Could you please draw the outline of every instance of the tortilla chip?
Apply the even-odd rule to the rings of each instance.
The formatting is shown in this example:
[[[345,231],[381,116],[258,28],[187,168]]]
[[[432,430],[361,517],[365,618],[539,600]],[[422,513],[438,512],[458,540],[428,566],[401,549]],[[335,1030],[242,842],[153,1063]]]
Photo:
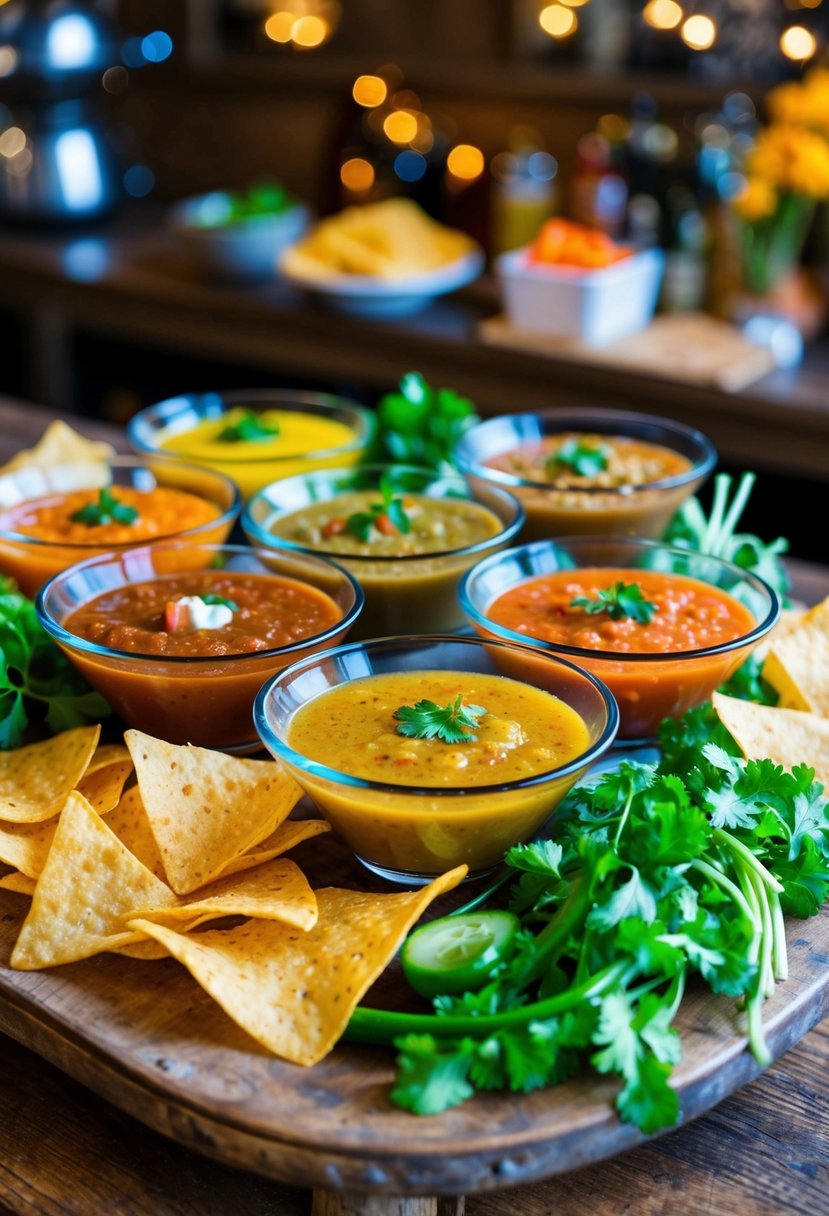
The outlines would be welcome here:
[[[49,854],[11,957],[12,968],[30,970],[67,963],[141,939],[139,934],[125,927],[125,920],[138,908],[175,904],[175,895],[126,849],[82,795],[72,792],[62,811]]]
[[[301,870],[288,859],[279,859],[247,871],[219,879],[198,891],[196,899],[184,899],[175,907],[136,912],[136,916],[179,929],[182,921],[191,921],[189,928],[226,916],[237,916],[280,921],[304,930],[312,928],[317,919],[317,903],[315,895]]]
[[[58,824],[58,817],[54,815],[52,819],[37,823],[23,823],[15,824],[0,822],[0,861],[12,866],[31,879],[36,880],[40,875],[45,865]]]
[[[788,769],[804,763],[815,769],[815,777],[829,793],[829,719],[799,710],[765,706],[716,693],[712,694],[712,704],[721,722],[740,748],[747,759],[770,759]]]
[[[280,856],[304,841],[331,831],[330,825],[324,820],[287,820],[265,839],[251,850],[237,858],[225,867],[219,877],[226,877],[260,865]]]
[[[34,448],[20,451],[5,465],[0,469],[0,474],[8,473],[18,468],[34,465],[41,467],[82,462],[105,461],[115,454],[114,448],[108,443],[90,440],[75,431],[62,420],[54,420],[46,429]]]
[[[15,823],[35,823],[55,817],[86,771],[95,750],[100,733],[100,725],[96,724],[62,732],[48,739],[9,751],[0,752],[0,820]]]
[[[0,888],[10,890],[31,897],[34,893],[36,885],[36,879],[31,878],[17,871],[16,871],[0,877]]]
[[[829,718],[829,596],[823,602],[808,610],[794,626],[775,639],[765,659],[762,670],[763,677],[777,690],[781,707],[811,712]]]
[[[107,815],[107,825],[132,854],[159,879],[166,882],[164,867],[158,847],[154,836],[137,786],[133,786],[123,794],[116,808]]]
[[[78,783],[77,789],[90,803],[98,814],[106,815],[117,806],[121,797],[124,785],[133,770],[132,760],[128,756],[125,760],[115,760],[93,771],[88,771]]]
[[[242,759],[190,745],[173,745],[135,730],[127,730],[124,737],[135,765],[141,797],[171,886],[178,895],[187,894],[220,876],[229,864],[270,835],[285,820],[303,791],[275,761]]]
[[[435,898],[456,886],[467,873],[466,865],[444,874],[420,890],[389,894],[375,894],[328,888],[317,892],[319,915],[316,927],[304,933],[275,921],[253,920],[227,931],[214,930],[187,936],[146,920],[130,920],[129,925],[163,943],[199,983],[246,1032],[275,1055],[308,1066],[325,1057],[343,1033],[354,1008],[397,951],[406,934]]]

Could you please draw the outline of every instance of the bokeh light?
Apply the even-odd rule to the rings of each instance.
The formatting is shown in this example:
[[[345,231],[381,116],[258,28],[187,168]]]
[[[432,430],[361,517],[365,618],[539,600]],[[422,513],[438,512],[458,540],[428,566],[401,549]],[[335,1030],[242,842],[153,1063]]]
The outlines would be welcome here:
[[[803,26],[795,25],[786,29],[782,34],[780,40],[780,49],[787,58],[797,61],[805,61],[814,55],[817,48],[817,42],[813,33]]]
[[[10,126],[0,134],[0,155],[11,158],[17,155],[25,149],[27,141],[26,136],[22,129],[16,126]]]
[[[716,40],[717,30],[715,22],[709,17],[703,14],[694,14],[686,19],[681,28],[681,35],[683,40],[690,49],[700,51],[709,49]]]
[[[136,163],[127,168],[123,177],[123,182],[126,193],[132,197],[139,198],[146,197],[152,190],[155,184],[155,176],[152,170],[146,164]]]
[[[18,60],[18,53],[15,48],[9,45],[2,45],[0,48],[0,77],[4,77],[9,75],[15,70]]]
[[[384,121],[383,129],[387,137],[394,143],[403,144],[409,143],[416,137],[418,130],[418,121],[416,115],[408,111],[398,110],[388,114]]]
[[[562,38],[571,35],[578,27],[578,19],[575,13],[569,8],[559,3],[545,6],[539,14],[538,21],[542,30],[553,38]]]
[[[105,91],[113,95],[117,95],[125,92],[129,84],[129,72],[122,66],[119,65],[108,68],[102,75],[102,84]]]
[[[156,30],[146,35],[141,41],[141,49],[143,56],[148,62],[159,63],[167,59],[172,54],[173,46],[173,40],[167,32],[162,30]]]
[[[375,169],[365,158],[355,157],[349,159],[342,164],[340,170],[340,181],[346,189],[354,193],[363,193],[371,189],[375,180]]]
[[[294,45],[302,49],[313,49],[323,44],[328,38],[332,32],[331,27],[324,18],[314,15],[308,15],[297,18],[292,26],[291,37]]]
[[[397,154],[393,163],[395,173],[403,181],[413,183],[422,179],[427,169],[427,162],[424,156],[417,152],[410,149],[407,149]]]
[[[369,108],[373,108],[383,104],[386,99],[388,90],[386,83],[381,77],[373,75],[360,75],[355,81],[352,92],[353,98],[359,105]]]
[[[479,177],[484,171],[485,163],[482,151],[473,145],[465,144],[457,144],[449,153],[447,160],[447,169],[455,177],[463,181],[472,181]]]
[[[267,37],[277,43],[286,44],[292,41],[292,30],[296,18],[295,14],[287,11],[277,11],[270,15],[265,22],[264,31]]]
[[[643,11],[643,18],[653,29],[666,30],[675,29],[681,22],[684,15],[682,7],[674,0],[649,0]]]

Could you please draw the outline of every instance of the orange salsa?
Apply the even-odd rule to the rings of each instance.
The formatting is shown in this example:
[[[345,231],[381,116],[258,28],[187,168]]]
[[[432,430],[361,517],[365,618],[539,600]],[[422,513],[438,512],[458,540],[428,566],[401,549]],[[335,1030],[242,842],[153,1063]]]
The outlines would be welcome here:
[[[158,486],[148,490],[140,490],[130,486],[109,486],[105,490],[117,504],[133,509],[138,514],[129,522],[119,522],[117,518],[105,517],[102,523],[86,523],[72,517],[99,502],[99,489],[87,488],[25,501],[0,514],[0,529],[47,542],[101,547],[150,541],[204,525],[221,515],[221,508],[215,503],[189,492],[170,487]]]
[[[757,622],[750,610],[731,595],[700,580],[686,576],[650,570],[607,567],[563,570],[533,578],[495,598],[485,611],[491,621],[518,634],[547,643],[552,648],[572,648],[566,653],[609,687],[619,705],[620,717],[619,739],[649,739],[655,736],[663,718],[678,716],[703,701],[738,668],[752,650],[754,643],[734,644],[754,631]],[[640,587],[643,598],[657,607],[647,624],[630,618],[614,620],[607,612],[592,614],[572,601],[584,597],[592,602],[619,582]]]

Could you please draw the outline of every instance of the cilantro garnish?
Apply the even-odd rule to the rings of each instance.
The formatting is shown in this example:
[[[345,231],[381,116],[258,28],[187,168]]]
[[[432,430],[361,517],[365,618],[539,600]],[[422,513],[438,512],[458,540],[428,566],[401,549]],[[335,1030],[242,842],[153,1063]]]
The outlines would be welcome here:
[[[463,705],[463,694],[458,694],[454,701],[443,707],[430,700],[422,699],[413,706],[401,706],[392,715],[400,723],[395,732],[406,737],[428,739],[437,739],[454,744],[475,741],[477,737],[472,733],[480,724],[480,719],[488,712],[485,708],[475,705]]]
[[[234,422],[221,429],[217,437],[220,442],[230,443],[243,442],[260,442],[277,437],[280,433],[280,429],[277,423],[268,420],[250,410],[242,410]]]
[[[614,621],[629,619],[641,624],[648,624],[658,610],[658,605],[651,601],[646,600],[639,586],[635,584],[626,584],[619,579],[611,588],[600,591],[597,598],[592,600],[584,595],[571,600],[571,606],[583,608],[588,615],[595,615],[606,613]]]
[[[100,490],[97,502],[88,504],[71,514],[69,518],[73,522],[81,523],[87,526],[98,526],[112,523],[127,524],[133,524],[139,517],[139,513],[136,508],[120,501],[113,496],[107,488]]]
[[[385,456],[395,461],[436,469],[442,472],[454,471],[453,451],[464,432],[480,420],[471,401],[449,388],[432,388],[419,372],[409,372],[401,378],[398,391],[384,395],[379,401],[377,409],[380,442]]]
[[[107,703],[99,693],[92,691],[41,627],[33,603],[17,591],[10,580],[0,579],[0,750],[16,748],[24,742],[24,734],[29,725],[45,724],[51,732],[55,733],[107,717],[111,712]]]
[[[606,448],[600,446],[596,447],[585,444],[575,439],[569,439],[547,460],[545,468],[548,476],[554,477],[564,468],[581,477],[594,477],[608,467],[609,455]]]
[[[379,482],[379,488],[382,498],[381,502],[372,503],[367,512],[357,512],[347,516],[345,528],[363,542],[369,541],[373,530],[377,530],[384,534],[408,534],[411,530],[411,521],[405,509],[403,498],[396,494],[393,479],[389,474],[383,474]]]
[[[239,611],[239,606],[235,601],[216,594],[211,593],[200,597],[205,605],[218,605],[227,607],[233,612]]]

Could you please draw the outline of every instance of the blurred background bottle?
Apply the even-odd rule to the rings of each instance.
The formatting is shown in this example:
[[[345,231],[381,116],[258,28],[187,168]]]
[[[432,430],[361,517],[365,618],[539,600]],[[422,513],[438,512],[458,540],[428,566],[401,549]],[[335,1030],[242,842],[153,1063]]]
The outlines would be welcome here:
[[[558,162],[543,145],[542,136],[533,128],[521,126],[510,131],[507,150],[497,153],[491,162],[492,184],[491,218],[492,222],[492,252],[496,254],[525,246],[533,240],[545,220],[558,211],[560,202],[557,182]]]

